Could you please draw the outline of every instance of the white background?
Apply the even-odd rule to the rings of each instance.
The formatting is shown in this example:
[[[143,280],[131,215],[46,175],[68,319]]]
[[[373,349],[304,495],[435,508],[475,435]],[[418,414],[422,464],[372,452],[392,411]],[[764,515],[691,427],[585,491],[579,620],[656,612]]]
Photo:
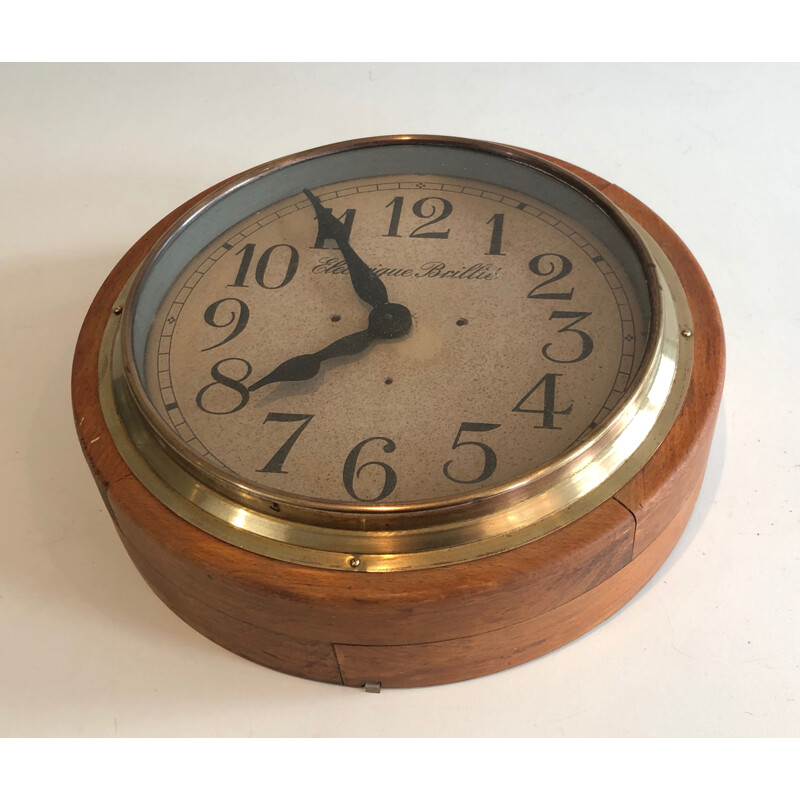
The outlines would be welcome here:
[[[0,420],[0,503],[0,736],[784,736],[800,734],[800,384],[800,283],[796,240],[800,205],[800,70],[797,66],[289,64],[281,65],[0,65]],[[83,316],[106,274],[135,240],[171,209],[216,181],[269,159],[338,140],[389,133],[433,133],[488,139],[540,150],[583,167],[627,189],[663,217],[691,248],[716,291],[726,330],[729,370],[704,488],[684,536],[664,566],[636,599],[599,628],[555,653],[505,673],[450,686],[373,694],[291,678],[252,664],[214,645],[174,616],[148,589],[123,550],[82,456],[73,427],[69,397],[71,358]]]

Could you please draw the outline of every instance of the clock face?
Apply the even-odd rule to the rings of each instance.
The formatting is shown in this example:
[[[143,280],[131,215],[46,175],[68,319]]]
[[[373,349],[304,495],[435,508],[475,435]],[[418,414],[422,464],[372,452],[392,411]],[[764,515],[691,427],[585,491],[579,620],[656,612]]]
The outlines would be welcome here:
[[[412,145],[340,153],[259,175],[222,195],[188,220],[148,264],[139,285],[132,325],[132,349],[143,390],[158,425],[202,463],[259,492],[339,505],[395,506],[455,501],[518,483],[570,450],[611,416],[635,381],[647,344],[651,317],[644,269],[632,246],[599,206],[557,179],[494,154]]]

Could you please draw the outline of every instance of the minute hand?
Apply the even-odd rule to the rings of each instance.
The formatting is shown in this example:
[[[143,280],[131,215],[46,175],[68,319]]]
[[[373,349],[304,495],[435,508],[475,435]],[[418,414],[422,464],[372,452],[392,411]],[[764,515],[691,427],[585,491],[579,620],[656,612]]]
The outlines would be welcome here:
[[[323,205],[317,197],[308,189],[303,189],[305,194],[311,203],[316,213],[319,229],[325,238],[332,238],[338,246],[348,269],[353,287],[357,295],[374,308],[388,303],[388,295],[384,284],[367,265],[354,250],[350,244],[346,226],[336,218],[331,210]]]

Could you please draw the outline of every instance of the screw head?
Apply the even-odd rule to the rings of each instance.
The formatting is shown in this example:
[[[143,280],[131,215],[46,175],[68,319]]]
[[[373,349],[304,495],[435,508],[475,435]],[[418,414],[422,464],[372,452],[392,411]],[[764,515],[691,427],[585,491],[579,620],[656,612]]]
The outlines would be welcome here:
[[[121,314],[123,309],[122,306],[117,306],[113,308],[113,312],[116,316],[117,315]]]
[[[692,330],[687,329],[683,329],[681,332],[681,336],[685,338],[691,338],[693,334]]]
[[[352,556],[348,561],[349,566],[352,568],[357,568],[361,563],[360,558],[356,556]]]

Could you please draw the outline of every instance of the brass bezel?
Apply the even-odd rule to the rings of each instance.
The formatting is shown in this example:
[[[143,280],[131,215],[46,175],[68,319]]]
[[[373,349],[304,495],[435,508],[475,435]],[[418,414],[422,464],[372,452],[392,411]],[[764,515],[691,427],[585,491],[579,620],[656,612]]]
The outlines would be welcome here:
[[[101,400],[107,423],[120,453],[139,480],[168,508],[211,535],[255,553],[309,566],[358,571],[391,571],[442,566],[509,550],[557,530],[594,509],[634,476],[658,447],[674,421],[683,402],[691,372],[693,341],[680,332],[692,330],[690,313],[680,283],[665,255],[646,232],[590,185],[572,173],[526,151],[499,145],[442,137],[383,137],[321,148],[257,167],[207,196],[172,226],[152,249],[118,299],[124,314],[110,316],[100,354]],[[205,463],[169,431],[150,404],[133,365],[129,329],[132,311],[127,301],[156,250],[204,205],[254,175],[333,151],[410,141],[472,147],[521,161],[563,180],[601,206],[631,241],[645,269],[651,304],[650,333],[639,374],[616,409],[596,430],[566,453],[517,482],[450,500],[378,506],[316,502],[248,485]]]

